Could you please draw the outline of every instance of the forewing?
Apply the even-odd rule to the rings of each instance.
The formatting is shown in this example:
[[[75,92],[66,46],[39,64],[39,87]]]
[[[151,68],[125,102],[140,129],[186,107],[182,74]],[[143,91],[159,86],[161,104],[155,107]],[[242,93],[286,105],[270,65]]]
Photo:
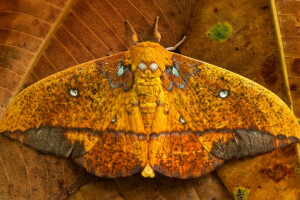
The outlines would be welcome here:
[[[105,176],[112,177],[129,175],[136,172],[145,165],[146,160],[144,151],[139,151],[147,147],[144,143],[144,139],[132,134],[125,134],[124,130],[117,128],[106,129],[114,122],[115,115],[119,115],[119,121],[122,121],[122,117],[127,118],[126,113],[121,116],[118,114],[124,105],[125,90],[131,87],[133,77],[130,70],[113,79],[109,78],[114,76],[114,70],[122,63],[123,53],[73,67],[53,75],[36,83],[22,91],[12,102],[8,107],[1,120],[0,127],[0,133],[17,140],[31,147],[43,152],[65,157],[71,157],[89,171],[99,176]],[[112,88],[112,84],[117,84],[117,87]],[[125,127],[122,123],[119,127]],[[135,131],[133,127],[131,132]]]

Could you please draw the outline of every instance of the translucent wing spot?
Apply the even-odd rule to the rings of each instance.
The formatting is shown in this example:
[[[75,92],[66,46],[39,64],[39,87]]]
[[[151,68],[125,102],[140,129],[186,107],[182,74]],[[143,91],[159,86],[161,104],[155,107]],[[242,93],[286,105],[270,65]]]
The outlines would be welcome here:
[[[143,71],[145,71],[147,68],[146,64],[142,62],[138,65],[138,68]]]
[[[180,117],[179,120],[182,124],[185,124],[186,122],[183,117]]]
[[[227,98],[229,95],[229,91],[227,90],[221,90],[219,93],[219,97],[222,98]]]
[[[124,72],[124,66],[123,66],[120,64],[118,65],[117,76],[122,76]]]
[[[172,69],[172,75],[173,73],[176,77],[179,76],[179,72],[174,66]]]
[[[113,123],[116,122],[116,115],[112,120],[111,122]]]
[[[69,92],[69,94],[73,97],[77,97],[79,94],[78,90],[74,89],[70,89]]]
[[[150,68],[153,73],[158,67],[159,66],[155,63],[151,63],[153,64],[150,64],[149,68]]]

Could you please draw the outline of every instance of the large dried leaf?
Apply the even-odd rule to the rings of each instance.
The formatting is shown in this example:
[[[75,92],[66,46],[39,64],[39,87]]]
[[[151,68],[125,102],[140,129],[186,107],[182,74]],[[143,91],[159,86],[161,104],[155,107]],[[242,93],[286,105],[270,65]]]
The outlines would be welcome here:
[[[2,113],[8,102],[22,86],[26,82],[25,87],[51,74],[87,61],[125,50],[132,46],[130,29],[124,23],[125,19],[129,20],[139,35],[140,40],[152,39],[153,24],[155,16],[160,16],[159,30],[162,35],[162,45],[167,46],[172,46],[179,41],[188,27],[190,19],[197,2],[191,1],[106,1],[81,0],[75,1],[48,1],[42,2],[35,0],[6,1],[2,0],[0,8],[1,18],[0,22],[1,64],[0,79],[1,97]],[[267,1],[224,1],[199,1],[189,39],[181,49],[182,54],[187,55],[224,67],[248,77],[270,88],[282,98],[286,98],[283,88],[283,83],[279,68],[279,61]],[[100,180],[84,187],[71,198],[85,199],[93,199],[102,195],[111,199],[136,199],[144,197],[160,197],[164,199],[185,199],[231,199],[214,174],[199,180],[175,180],[162,177],[152,180],[143,178],[139,175],[124,179]],[[12,168],[8,164],[0,170],[1,180],[5,181],[0,188],[7,195],[13,195],[25,198],[30,196],[38,198],[47,195],[53,197],[64,198],[67,193],[75,190],[87,180],[80,175],[86,176],[70,163],[64,160],[40,154],[17,143],[18,147],[10,152],[11,157],[16,156],[26,148],[29,152],[27,156],[32,161],[27,164],[22,160],[14,160],[14,165],[30,168],[47,157],[49,163],[69,163],[63,165],[65,173],[62,182],[61,170],[53,170],[49,174],[60,178],[47,180],[39,185],[37,189],[39,196],[34,196],[33,187],[23,189],[18,194],[9,188],[19,188],[21,183],[33,182],[42,175],[35,176],[27,171],[27,178],[17,178],[21,175],[19,170],[13,171],[8,175],[5,168]],[[207,34],[218,33],[212,28],[219,23],[221,29],[225,24],[225,33],[215,39]],[[231,191],[230,178],[235,175],[227,172],[225,177],[229,178],[226,185]],[[48,170],[38,165],[35,169],[42,174]],[[3,138],[4,146],[10,146],[11,140]],[[226,29],[228,23],[232,27],[232,31]],[[23,75],[33,71],[28,78]],[[208,38],[214,39],[225,42],[215,42]],[[66,8],[73,6],[70,12]],[[247,164],[255,163],[247,160]],[[83,192],[88,189],[88,193]]]
[[[0,199],[12,199],[16,198],[27,199],[59,199],[68,197],[68,192],[72,192],[82,185],[87,183],[93,177],[85,172],[84,169],[80,168],[67,159],[62,159],[47,155],[42,154],[32,149],[27,147],[20,143],[9,139],[1,135],[0,137]]]
[[[285,57],[287,65],[288,75],[294,108],[295,115],[300,119],[300,2],[298,1],[276,0],[276,6],[278,11],[278,15],[282,37],[284,47]]]
[[[300,182],[298,157],[296,151],[295,145],[264,155],[258,156],[252,158],[229,161],[224,167],[219,168],[218,173],[229,191],[237,198],[239,196],[244,196],[248,193],[247,200],[253,200],[259,199],[270,200],[278,199],[285,200],[296,200],[300,199],[300,190],[299,188]]]
[[[180,200],[212,200],[210,199],[219,200],[231,200],[232,198],[223,185],[215,172],[198,179],[187,180],[171,179],[158,174],[156,178],[152,179],[144,179],[140,174],[131,177],[111,180],[102,180],[82,187],[68,199],[70,200],[81,199],[97,199],[101,200],[108,199],[116,199],[139,200],[150,199],[173,200],[173,199]]]

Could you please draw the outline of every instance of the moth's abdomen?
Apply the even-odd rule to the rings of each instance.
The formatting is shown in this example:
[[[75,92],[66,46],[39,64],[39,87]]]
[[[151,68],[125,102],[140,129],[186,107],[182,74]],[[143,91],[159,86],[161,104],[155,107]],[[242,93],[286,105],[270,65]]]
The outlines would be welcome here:
[[[157,107],[157,103],[155,102],[149,102],[147,103],[141,103],[140,106],[140,110],[142,114],[151,114],[155,113],[156,107]]]

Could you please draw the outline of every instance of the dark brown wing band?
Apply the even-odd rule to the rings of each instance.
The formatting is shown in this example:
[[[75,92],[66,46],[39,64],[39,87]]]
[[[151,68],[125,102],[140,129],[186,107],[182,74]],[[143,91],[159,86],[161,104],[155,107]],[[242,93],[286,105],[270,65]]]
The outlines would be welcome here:
[[[146,137],[142,135],[110,131],[100,132],[95,132],[89,129],[71,129],[42,127],[38,129],[30,129],[24,132],[18,131],[11,133],[10,131],[2,133],[9,137],[20,141],[30,147],[42,152],[52,154],[63,157],[71,157],[77,163],[83,167],[89,172],[98,176],[112,178],[117,177],[128,176],[141,171],[147,163],[147,157],[148,147]]]

